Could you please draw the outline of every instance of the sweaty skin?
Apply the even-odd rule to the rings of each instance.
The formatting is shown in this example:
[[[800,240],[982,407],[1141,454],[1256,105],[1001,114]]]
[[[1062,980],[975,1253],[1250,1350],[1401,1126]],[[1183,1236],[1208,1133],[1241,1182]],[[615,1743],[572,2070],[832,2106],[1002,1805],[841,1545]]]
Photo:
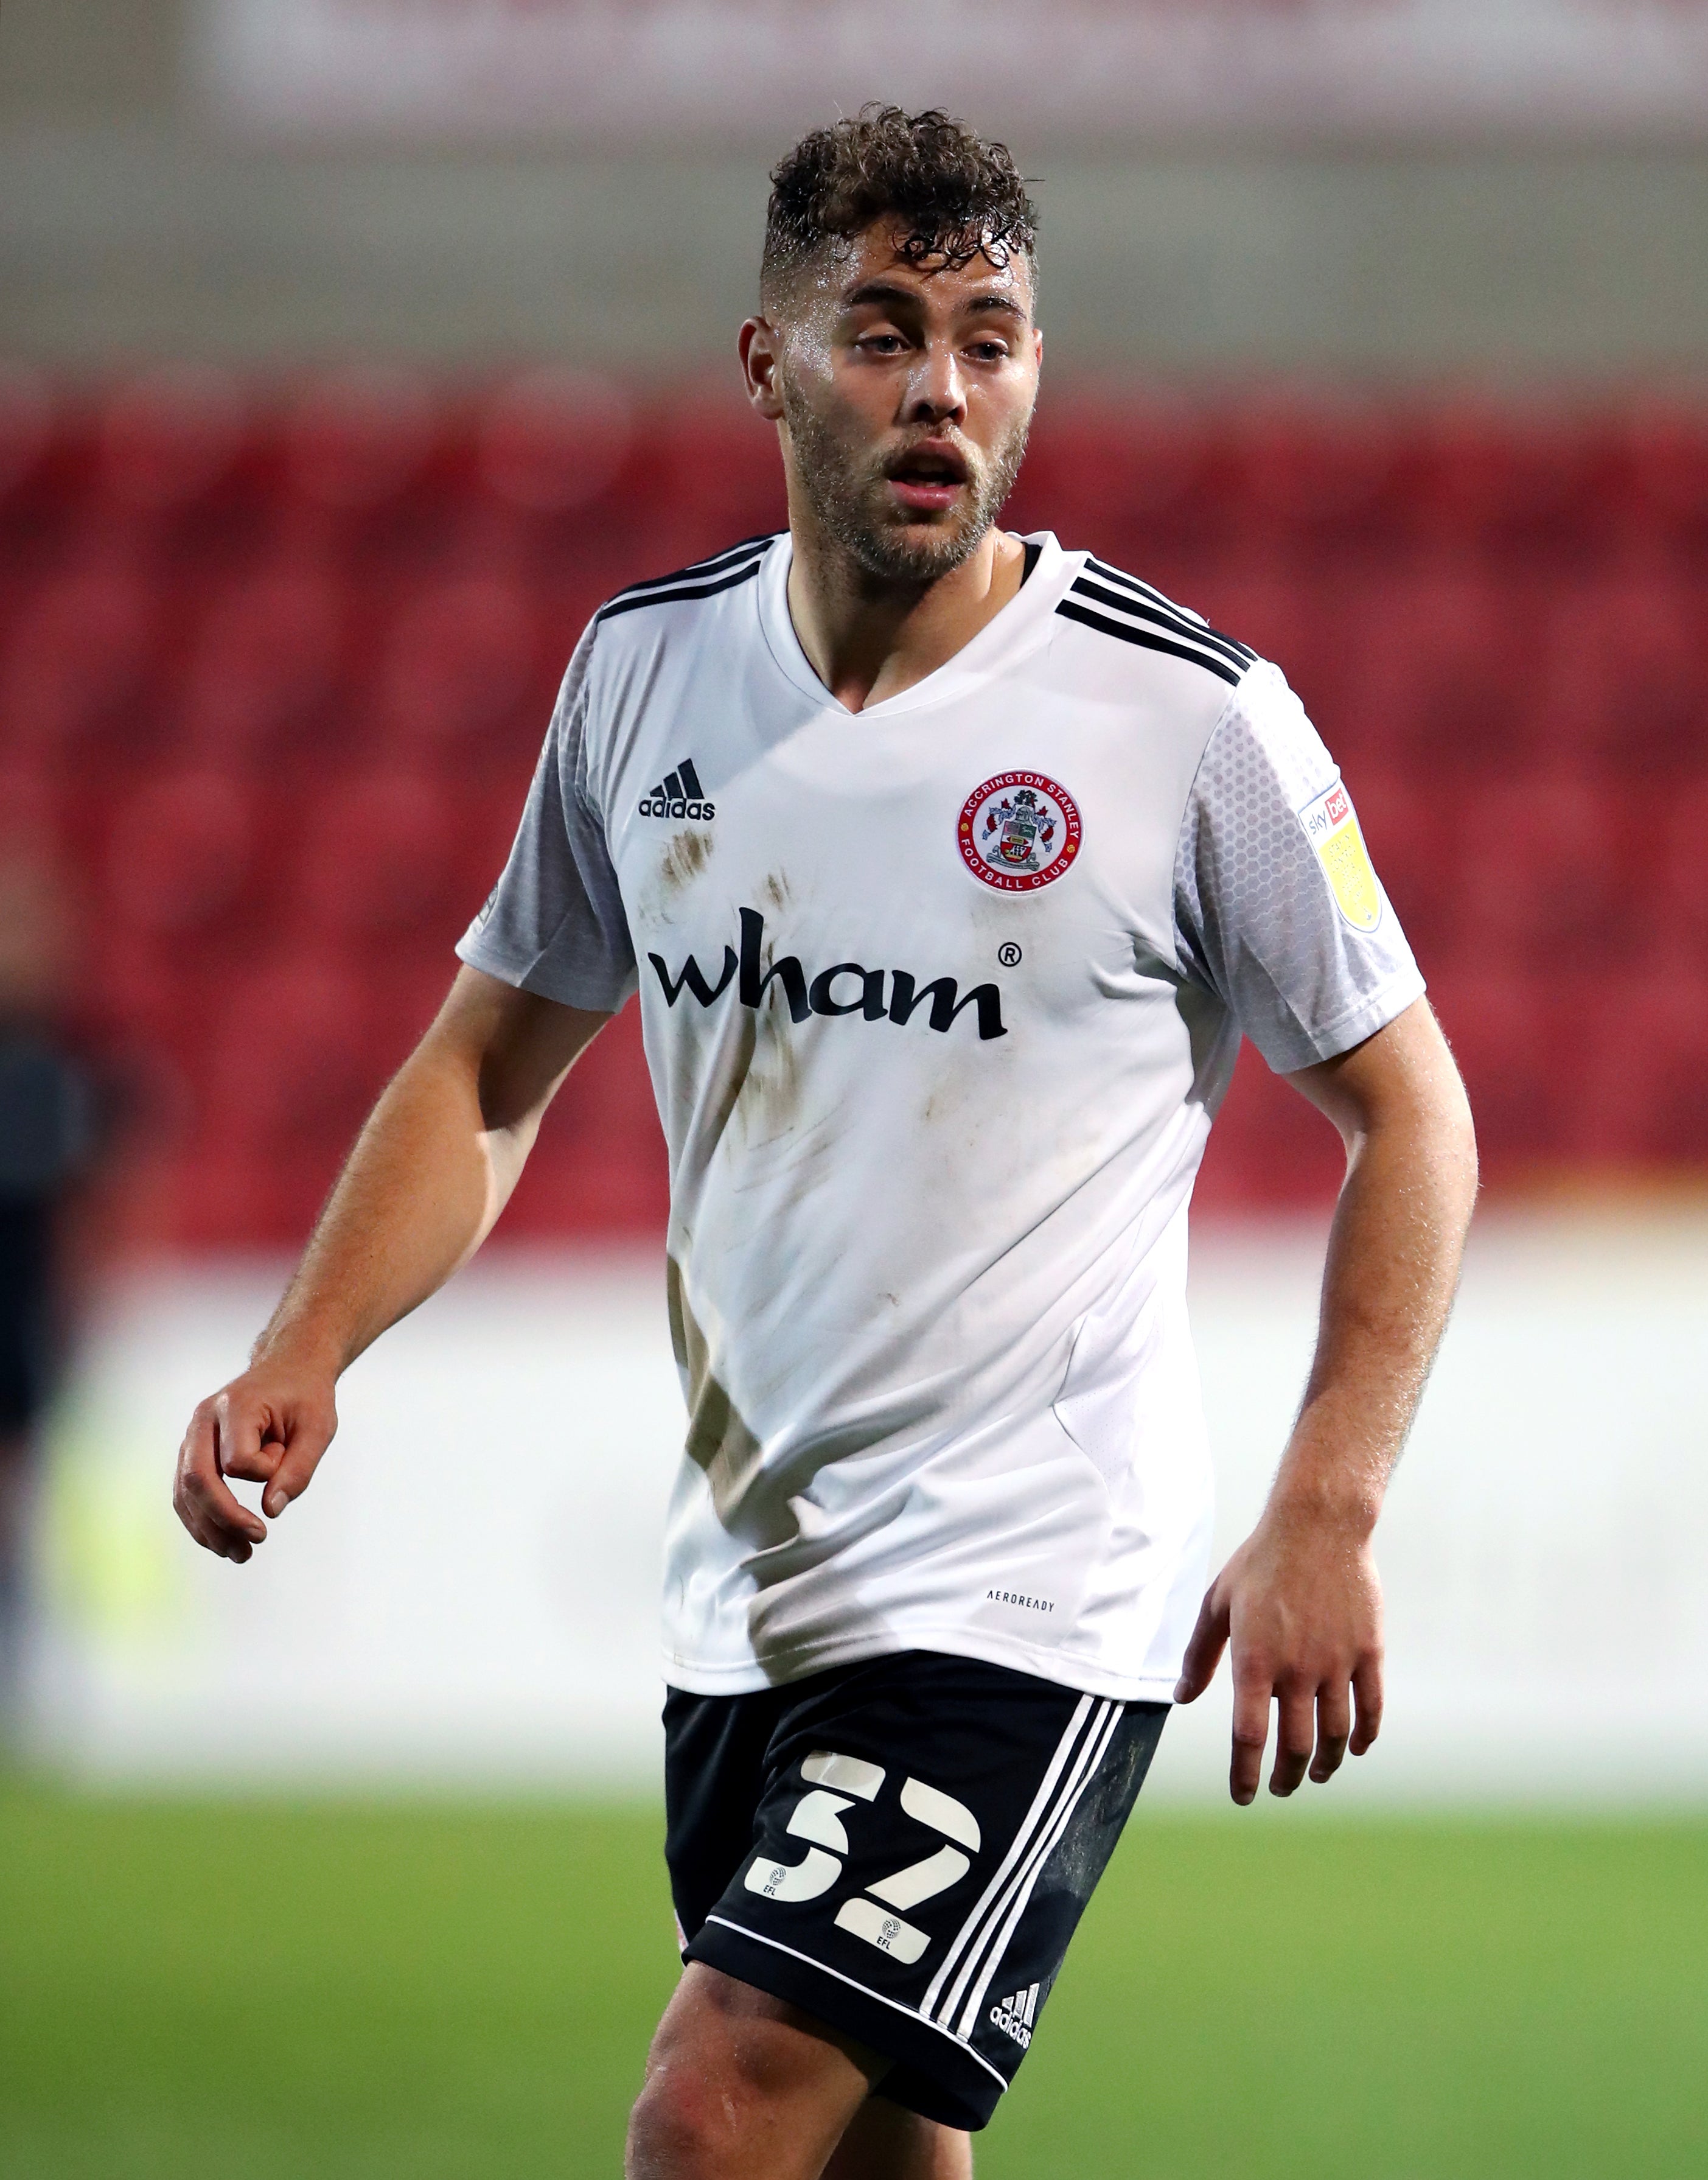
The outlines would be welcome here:
[[[1263,1518],[1211,1587],[1182,1671],[1179,1700],[1200,1694],[1230,1646],[1235,1698],[1230,1792],[1243,1804],[1257,1792],[1272,1704],[1281,1714],[1271,1790],[1286,1795],[1375,1740],[1381,1704],[1381,1597],[1369,1538],[1446,1318],[1476,1183],[1474,1137],[1458,1076],[1428,1006],[1420,1000],[1360,1047],[1290,1079],[1342,1131],[1348,1164],[1331,1238],[1315,1368]],[[788,300],[742,326],[739,347],[750,401],[779,430],[794,552],[788,602],[804,652],[832,697],[852,713],[913,685],[958,652],[1018,592],[1024,551],[993,522],[1024,449],[1041,363],[1028,261],[906,263],[881,222],[810,267]],[[335,1431],[338,1376],[378,1335],[434,1292],[478,1247],[508,1198],[551,1098],[607,1016],[558,1006],[463,966],[434,1025],[376,1105],[249,1368],[195,1410],[178,1456],[173,1505],[199,1544],[241,1564],[310,1481]],[[641,2180],[969,2180],[969,2139],[870,2095],[887,2062],[813,2018],[700,1964],[686,1970],[656,2035],[631,2126],[625,2172]],[[239,1502],[228,1478],[262,1484],[261,1516]]]
[[[1025,257],[915,264],[896,255],[896,237],[881,223],[838,250],[799,286],[782,322],[755,316],[741,327],[738,349],[755,410],[779,427],[794,552],[788,602],[804,652],[831,694],[852,712],[914,685],[956,654],[1018,592],[1024,562],[1021,543],[993,526],[1020,464],[1037,390],[1043,339],[1032,320],[1032,272]]]

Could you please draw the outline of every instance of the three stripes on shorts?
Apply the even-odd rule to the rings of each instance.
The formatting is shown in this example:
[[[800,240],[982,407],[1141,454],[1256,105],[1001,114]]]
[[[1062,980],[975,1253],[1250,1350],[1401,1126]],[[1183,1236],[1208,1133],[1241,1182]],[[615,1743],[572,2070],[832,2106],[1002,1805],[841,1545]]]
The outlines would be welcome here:
[[[984,2006],[987,1992],[1050,1855],[1067,1830],[1075,1808],[1107,1753],[1122,1715],[1120,1702],[1081,1696],[1031,1804],[1005,1857],[952,1942],[920,2006],[921,2016],[964,2042],[969,2040]]]

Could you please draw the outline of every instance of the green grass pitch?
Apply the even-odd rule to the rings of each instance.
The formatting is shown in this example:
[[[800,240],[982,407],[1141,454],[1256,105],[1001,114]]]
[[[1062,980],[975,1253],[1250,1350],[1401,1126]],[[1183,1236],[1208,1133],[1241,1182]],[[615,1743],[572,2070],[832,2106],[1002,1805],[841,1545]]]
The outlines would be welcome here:
[[[657,1812],[646,1808],[82,1798],[16,1780],[0,1783],[0,2172],[8,2180],[617,2180],[622,2128],[651,2025],[674,1979]],[[1360,1819],[1265,1810],[1244,1818],[1140,1814],[1092,1907],[1019,2084],[979,2147],[980,2180],[1681,2180],[1708,2172],[1708,1820]]]

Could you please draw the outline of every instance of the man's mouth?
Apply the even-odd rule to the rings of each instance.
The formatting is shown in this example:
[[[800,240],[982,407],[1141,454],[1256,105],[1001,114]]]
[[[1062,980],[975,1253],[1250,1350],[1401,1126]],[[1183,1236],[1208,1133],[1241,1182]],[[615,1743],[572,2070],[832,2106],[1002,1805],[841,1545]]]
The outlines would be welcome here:
[[[968,464],[958,449],[946,442],[918,443],[892,460],[886,472],[896,499],[909,511],[921,513],[939,512],[951,506],[969,477]]]

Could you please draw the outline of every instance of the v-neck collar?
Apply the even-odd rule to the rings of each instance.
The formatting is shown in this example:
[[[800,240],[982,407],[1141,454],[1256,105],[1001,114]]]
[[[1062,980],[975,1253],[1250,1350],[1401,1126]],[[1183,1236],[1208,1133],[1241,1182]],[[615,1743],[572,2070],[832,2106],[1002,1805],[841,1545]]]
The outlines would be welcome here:
[[[792,537],[784,531],[766,556],[756,588],[760,624],[773,661],[788,680],[820,708],[853,720],[881,719],[965,695],[1048,633],[1048,620],[1072,571],[1053,532],[1029,533],[1021,542],[1037,549],[1037,556],[1014,596],[956,652],[933,671],[906,689],[855,712],[849,709],[825,685],[803,651],[788,607],[788,586],[793,556]]]

